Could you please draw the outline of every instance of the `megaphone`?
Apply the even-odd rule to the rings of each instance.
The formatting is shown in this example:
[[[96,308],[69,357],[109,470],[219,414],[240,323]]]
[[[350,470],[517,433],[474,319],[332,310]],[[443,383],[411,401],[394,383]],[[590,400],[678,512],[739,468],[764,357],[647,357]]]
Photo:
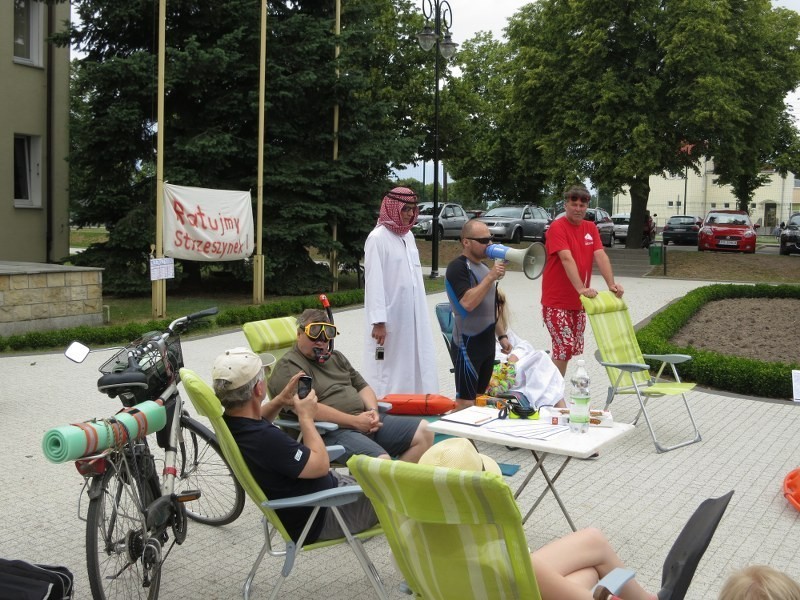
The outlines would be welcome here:
[[[523,273],[530,279],[536,279],[542,274],[546,261],[546,250],[544,244],[537,242],[533,242],[526,250],[518,249],[513,249],[500,244],[494,244],[487,246],[486,255],[489,259],[509,261],[518,264],[522,267]]]

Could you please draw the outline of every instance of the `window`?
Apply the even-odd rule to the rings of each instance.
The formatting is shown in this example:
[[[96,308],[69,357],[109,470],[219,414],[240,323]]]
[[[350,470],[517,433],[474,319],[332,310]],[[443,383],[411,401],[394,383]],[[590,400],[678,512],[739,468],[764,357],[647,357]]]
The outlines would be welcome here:
[[[14,142],[14,207],[41,207],[41,139],[37,136],[15,135]]]
[[[41,2],[33,0],[14,0],[14,34],[13,38],[14,48],[14,60],[18,62],[38,66],[42,66],[42,17]]]
[[[668,201],[668,207],[673,207],[674,205],[673,201]]]
[[[711,206],[712,209],[717,207],[717,204],[713,202],[712,201]]]
[[[730,208],[730,203],[724,203],[723,206],[723,208],[728,209]]]

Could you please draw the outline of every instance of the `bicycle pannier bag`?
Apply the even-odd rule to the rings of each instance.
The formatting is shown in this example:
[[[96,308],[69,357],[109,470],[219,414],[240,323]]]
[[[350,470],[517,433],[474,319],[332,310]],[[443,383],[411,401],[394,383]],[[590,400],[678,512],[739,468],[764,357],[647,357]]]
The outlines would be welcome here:
[[[0,559],[0,599],[12,598],[22,600],[70,600],[73,596],[73,574],[65,567],[33,564],[22,560],[16,560]]]

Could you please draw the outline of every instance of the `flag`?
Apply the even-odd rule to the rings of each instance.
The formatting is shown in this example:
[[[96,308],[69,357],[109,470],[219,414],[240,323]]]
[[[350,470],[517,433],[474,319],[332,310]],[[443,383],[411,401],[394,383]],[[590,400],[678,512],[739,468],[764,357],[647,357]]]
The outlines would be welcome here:
[[[240,260],[251,255],[254,250],[254,231],[252,202],[249,192],[210,189],[172,185],[164,183],[164,255],[173,258],[200,261],[223,261]]]

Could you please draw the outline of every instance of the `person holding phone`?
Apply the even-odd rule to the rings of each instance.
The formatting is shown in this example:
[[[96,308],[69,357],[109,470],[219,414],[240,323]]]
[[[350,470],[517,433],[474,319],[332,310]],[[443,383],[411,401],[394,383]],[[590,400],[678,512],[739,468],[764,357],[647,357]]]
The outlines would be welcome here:
[[[344,462],[353,454],[363,454],[378,458],[397,458],[414,463],[433,444],[433,433],[427,428],[427,422],[417,417],[385,415],[378,411],[378,400],[372,388],[341,352],[330,350],[329,342],[339,333],[323,309],[307,309],[297,319],[297,342],[276,364],[268,383],[269,394],[276,395],[300,372],[313,377],[312,385],[318,399],[317,419],[338,424],[337,430],[326,433],[325,443],[342,445],[345,449]]]
[[[264,402],[267,390],[261,359],[247,348],[233,348],[216,357],[212,370],[213,388],[224,409],[223,418],[228,426],[252,474],[268,498],[272,500],[311,493],[357,483],[352,477],[330,470],[327,449],[314,424],[318,406],[317,399],[309,377],[303,372],[296,372],[270,402]],[[369,500],[365,496],[352,503],[340,506],[340,513],[352,534],[364,531],[377,523],[377,517]],[[306,539],[306,543],[341,538],[344,534],[333,513],[323,508],[316,517]],[[297,540],[311,513],[312,508],[293,508],[276,510],[292,540]],[[304,441],[298,442],[272,423],[282,409],[291,408],[297,416]]]

